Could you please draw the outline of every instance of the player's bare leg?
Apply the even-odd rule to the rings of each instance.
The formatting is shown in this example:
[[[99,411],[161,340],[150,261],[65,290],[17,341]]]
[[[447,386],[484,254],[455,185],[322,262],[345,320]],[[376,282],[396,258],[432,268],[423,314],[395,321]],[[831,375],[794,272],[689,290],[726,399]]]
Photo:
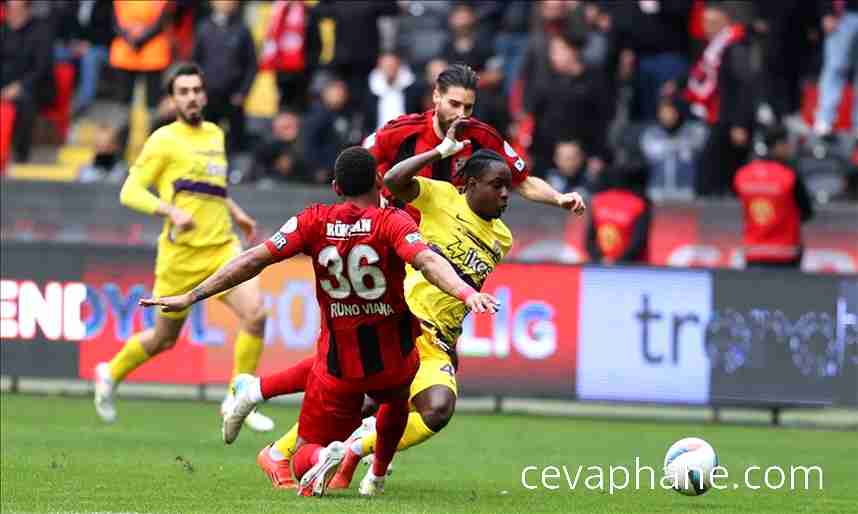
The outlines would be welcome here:
[[[266,317],[262,296],[259,276],[237,286],[223,296],[222,301],[240,318],[240,330],[235,342],[234,365],[230,390],[221,405],[221,413],[224,417],[233,409],[235,402],[233,391],[236,377],[255,373],[263,348],[264,333]],[[244,422],[252,429],[256,431],[266,432],[274,429],[274,421],[252,409],[244,418]]]
[[[116,412],[114,402],[114,395],[117,385],[132,371],[154,356],[171,348],[175,345],[184,323],[185,317],[168,317],[158,312],[154,327],[132,335],[120,351],[115,355],[111,361],[99,363],[95,368],[94,401],[96,412],[103,421],[110,423],[116,420]]]

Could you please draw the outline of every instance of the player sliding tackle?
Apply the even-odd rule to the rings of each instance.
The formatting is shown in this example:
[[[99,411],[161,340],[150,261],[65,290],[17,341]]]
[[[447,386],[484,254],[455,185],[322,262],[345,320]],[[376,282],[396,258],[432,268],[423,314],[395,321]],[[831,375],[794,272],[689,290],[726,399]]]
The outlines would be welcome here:
[[[348,449],[342,441],[360,425],[364,394],[380,403],[377,425],[378,439],[374,446],[374,464],[361,484],[360,494],[373,495],[383,491],[385,473],[408,421],[408,390],[420,365],[414,343],[426,345],[426,330],[407,308],[403,287],[405,263],[442,297],[466,310],[495,313],[498,305],[493,297],[479,292],[460,277],[450,263],[426,245],[412,217],[393,207],[381,208],[375,160],[367,150],[355,146],[340,153],[335,164],[335,190],[343,200],[335,205],[312,205],[288,221],[267,241],[241,254],[187,294],[139,301],[144,306],[160,305],[165,312],[185,310],[194,303],[234,287],[257,276],[267,266],[301,253],[313,259],[322,324],[315,360],[306,375],[305,398],[300,412],[296,448],[291,460],[295,477],[299,479],[298,494],[322,496]],[[234,387],[245,403],[251,388],[238,380]],[[265,472],[287,474],[288,467],[269,460],[273,469]],[[268,446],[260,453],[260,462],[268,457]]]
[[[421,231],[428,239],[432,248],[452,264],[461,277],[478,290],[512,245],[512,234],[500,218],[507,205],[512,180],[509,166],[502,156],[490,150],[480,149],[468,158],[460,170],[463,193],[450,183],[417,176],[421,169],[459,153],[469,142],[456,140],[457,129],[468,120],[460,119],[451,124],[443,142],[435,148],[402,161],[386,173],[385,184],[396,197],[419,210],[421,217]],[[457,393],[455,344],[470,306],[444,294],[416,269],[409,267],[405,282],[405,291],[409,309],[420,319],[421,333],[417,341],[420,357],[420,367],[411,385],[409,396],[412,412],[398,449],[402,450],[424,442],[446,426],[454,413]],[[260,379],[247,375],[238,376],[235,383],[253,394],[237,391],[235,407],[224,419],[224,439],[228,444],[238,436],[244,415],[265,399],[302,390],[309,361],[305,361],[281,373]],[[375,431],[366,434],[356,433],[350,438],[345,462],[330,487],[348,487],[359,458],[372,453],[378,442]],[[296,428],[269,448],[266,458],[286,468],[295,443]],[[289,487],[288,475],[268,472],[275,487]],[[583,211],[583,204],[576,204],[576,211]]]

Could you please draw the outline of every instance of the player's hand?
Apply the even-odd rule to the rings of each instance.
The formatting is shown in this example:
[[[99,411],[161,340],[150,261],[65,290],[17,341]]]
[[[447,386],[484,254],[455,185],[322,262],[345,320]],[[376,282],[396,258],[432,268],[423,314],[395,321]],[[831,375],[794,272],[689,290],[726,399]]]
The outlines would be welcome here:
[[[144,298],[139,300],[139,305],[144,307],[161,306],[163,312],[176,312],[184,310],[191,306],[192,302],[190,297],[187,293],[182,295],[172,296],[157,298]]]
[[[21,89],[20,84],[21,83],[16,81],[11,83],[0,90],[0,96],[4,100],[8,101],[12,101],[16,99],[20,93]]]
[[[466,306],[473,312],[480,313],[488,313],[493,314],[497,312],[500,306],[499,301],[494,296],[484,293],[475,292],[468,297],[465,301]]]
[[[565,209],[570,210],[574,213],[579,216],[583,215],[586,210],[586,205],[582,196],[576,192],[562,194],[558,200],[558,206]]]
[[[248,244],[252,244],[255,240],[257,236],[257,222],[247,214],[242,213],[236,215],[233,219],[242,231]]]
[[[169,210],[169,218],[178,233],[185,232],[194,229],[194,223],[191,215],[180,209],[175,207]]]
[[[470,144],[470,140],[459,141],[457,138],[457,133],[458,127],[468,118],[458,118],[452,123],[447,132],[444,141],[435,148],[440,152],[442,160],[460,152],[466,146]]]

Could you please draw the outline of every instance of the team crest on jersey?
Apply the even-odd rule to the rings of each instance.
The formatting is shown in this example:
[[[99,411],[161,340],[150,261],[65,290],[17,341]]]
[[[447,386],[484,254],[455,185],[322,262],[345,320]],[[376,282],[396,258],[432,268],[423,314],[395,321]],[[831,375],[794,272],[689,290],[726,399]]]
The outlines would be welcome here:
[[[372,219],[361,219],[353,224],[342,223],[338,220],[333,223],[327,223],[326,230],[326,234],[329,239],[344,239],[352,237],[364,236],[370,234],[372,230]]]
[[[404,237],[407,243],[412,244],[416,243],[422,240],[422,235],[418,232],[415,232],[408,234]]]
[[[210,161],[207,163],[206,170],[207,174],[211,176],[226,177],[227,173],[227,166]]]

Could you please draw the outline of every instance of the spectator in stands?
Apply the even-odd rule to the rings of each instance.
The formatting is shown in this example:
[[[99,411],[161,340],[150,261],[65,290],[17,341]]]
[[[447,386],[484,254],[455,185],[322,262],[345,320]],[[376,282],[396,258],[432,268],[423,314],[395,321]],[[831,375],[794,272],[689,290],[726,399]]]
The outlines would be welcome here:
[[[557,35],[575,41],[581,55],[579,59],[590,67],[602,67],[607,53],[606,43],[602,35],[595,33],[599,31],[607,31],[611,25],[610,18],[599,12],[598,6],[583,6],[578,2],[568,2],[560,0],[548,0],[539,3],[538,13],[532,17],[530,34],[519,77],[523,80],[525,97],[530,96],[530,90],[534,85],[545,82],[553,73],[549,49],[551,40]],[[598,31],[589,22],[600,24]]]
[[[446,0],[399,0],[401,11],[397,19],[397,42],[396,47],[403,50],[403,59],[417,69],[421,69],[431,60],[442,54],[447,35],[447,22],[450,6],[450,2]]]
[[[311,175],[315,177],[325,176],[325,182],[330,180],[337,154],[346,147],[360,144],[363,136],[363,125],[362,116],[349,105],[349,90],[346,82],[338,78],[331,78],[322,88],[320,101],[313,106],[304,121],[304,138]]]
[[[555,146],[554,157],[554,166],[546,174],[545,180],[560,193],[569,193],[575,191],[584,194],[589,194],[590,188],[587,167],[587,155],[579,142],[574,140],[558,141]]]
[[[348,85],[350,107],[359,109],[364,105],[368,92],[367,77],[376,65],[381,46],[378,25],[380,18],[395,16],[400,12],[396,2],[354,1],[319,2],[318,7],[320,18],[331,18],[335,24],[334,52],[332,60],[327,66]]]
[[[799,111],[801,105],[802,83],[806,76],[815,72],[814,66],[820,53],[818,41],[813,41],[810,35],[818,33],[820,16],[817,2],[802,0],[781,0],[777,2],[755,2],[757,16],[753,24],[754,31],[763,39],[763,62],[765,94],[765,100],[775,118],[781,121],[787,116]]]
[[[688,25],[692,0],[651,0],[635,2],[609,2],[603,6],[612,16],[616,44],[622,53],[627,53],[636,64],[637,70],[635,81],[635,108],[632,114],[633,119],[648,121],[655,120],[660,92],[664,83],[670,80],[676,80],[688,72]]]
[[[550,164],[556,142],[562,139],[577,139],[595,155],[603,155],[606,151],[607,128],[613,113],[613,96],[600,71],[589,69],[580,57],[580,44],[565,36],[555,36],[550,40],[549,53],[552,73],[543,81],[532,85],[525,100],[525,107],[535,120],[532,149],[535,175],[542,175]]]
[[[127,166],[121,156],[121,136],[115,128],[107,124],[101,124],[95,138],[95,155],[92,163],[81,168],[78,174],[79,182],[93,182],[107,180],[113,183],[120,183],[124,180],[127,170]]]
[[[391,51],[381,53],[379,57],[377,67],[369,74],[369,93],[364,110],[364,132],[369,133],[373,132],[391,120],[403,114],[416,112],[420,111],[419,87],[416,83],[416,77],[409,67],[403,64],[399,55]]]
[[[208,98],[206,109],[206,120],[217,124],[225,117],[229,124],[226,140],[226,148],[228,155],[233,156],[245,147],[245,121],[244,104],[252,86],[256,75],[256,58],[255,45],[250,32],[243,20],[239,0],[215,0],[211,2],[213,9],[212,16],[202,22],[196,32],[197,36],[193,51],[193,59],[202,69],[205,75]]]
[[[590,208],[591,212],[586,244],[591,261],[609,265],[616,263],[646,263],[648,259],[648,245],[652,213],[652,205],[646,194],[646,184],[647,180],[646,167],[639,157],[623,158],[623,163],[608,170],[603,176],[597,192],[591,197]]]
[[[708,44],[700,58],[691,70],[684,93],[684,98],[689,102],[692,113],[706,122],[709,127],[709,133],[698,163],[696,194],[704,196],[717,196],[729,194],[735,172],[747,159],[750,147],[751,131],[754,119],[756,93],[745,27],[734,22],[728,5],[717,3],[707,4],[704,13],[704,30],[708,39]],[[673,82],[667,82],[663,91],[669,94],[673,88]]]
[[[830,136],[836,117],[850,64],[853,72],[853,87],[858,91],[858,64],[854,55],[858,46],[858,0],[843,0],[839,1],[821,1],[823,12],[822,22],[825,35],[823,68],[821,74],[819,104],[813,131],[818,135],[823,137]],[[853,129],[858,139],[858,106],[853,106]]]
[[[268,183],[283,182],[313,183],[320,184],[325,183],[328,178],[324,173],[313,176],[309,171],[301,141],[301,119],[298,113],[293,111],[281,111],[272,121],[271,137],[265,140],[256,147],[251,170],[251,178],[259,180],[262,186]]]
[[[478,72],[482,71],[486,63],[493,53],[490,39],[478,37],[477,28],[477,20],[474,8],[470,3],[456,2],[450,11],[448,19],[449,35],[441,55],[449,62],[466,64]]]
[[[76,117],[83,113],[95,100],[102,69],[108,61],[108,49],[114,37],[113,12],[112,0],[84,0],[79,3],[77,10],[74,14],[77,18],[78,31],[72,44],[73,52],[79,56],[79,78],[76,92],[72,104],[72,115]]]
[[[449,64],[444,58],[433,58],[425,65],[424,75],[415,84],[413,91],[415,97],[414,101],[416,106],[415,110],[411,110],[408,112],[423,112],[427,110],[434,109],[434,103],[432,93],[439,74],[448,68]]]
[[[321,49],[321,42],[317,15],[316,11],[307,6],[305,0],[279,0],[274,2],[272,15],[262,47],[260,59],[260,69],[276,71],[280,110],[290,109],[303,113],[307,110],[309,104],[308,100],[309,78],[317,68]]]
[[[504,8],[499,33],[495,35],[494,42],[495,55],[501,58],[504,66],[503,72],[504,78],[504,95],[509,96],[514,82],[519,76],[528,42],[528,32],[531,14],[534,4],[526,1],[516,1],[502,4]]]
[[[504,93],[503,87],[504,83],[504,65],[501,57],[495,56],[488,60],[479,75],[478,92],[474,112],[474,116],[495,128],[502,134],[506,133],[510,122],[508,106],[508,100]]]
[[[116,34],[110,47],[110,65],[117,70],[120,83],[120,101],[127,106],[131,105],[136,78],[143,76],[146,87],[146,107],[153,111],[157,106],[162,93],[161,74],[171,63],[171,52],[170,41],[167,32],[171,19],[171,4],[165,0],[154,0],[143,2],[113,1],[116,24]]]
[[[646,127],[641,134],[640,146],[650,169],[650,186],[662,195],[686,197],[693,196],[697,170],[697,160],[706,140],[706,128],[701,122],[687,119],[683,112],[671,97],[663,97],[658,104],[657,122]]]
[[[14,106],[15,115],[12,142],[13,157],[20,162],[29,161],[31,150],[33,129],[36,116],[39,110],[51,104],[55,96],[53,47],[54,43],[52,31],[46,23],[32,18],[29,0],[9,0],[6,4],[5,20],[0,29],[0,43],[2,50],[0,65],[0,101]]]
[[[792,162],[794,151],[787,131],[779,125],[769,129],[765,137],[767,155],[744,166],[735,175],[734,188],[742,203],[744,219],[744,234],[743,238],[746,266],[751,267],[784,267],[799,268],[803,251],[800,225],[813,217],[813,208],[810,196],[800,175],[796,172]]]

